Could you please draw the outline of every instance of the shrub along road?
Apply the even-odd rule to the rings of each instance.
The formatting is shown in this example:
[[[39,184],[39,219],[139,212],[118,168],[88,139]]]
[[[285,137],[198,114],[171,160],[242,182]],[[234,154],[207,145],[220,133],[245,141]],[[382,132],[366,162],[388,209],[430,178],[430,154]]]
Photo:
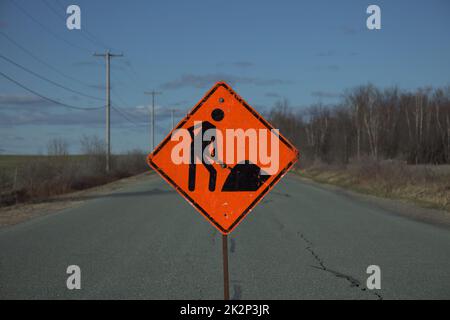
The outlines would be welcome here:
[[[450,298],[450,232],[448,228],[424,223],[395,214],[374,202],[304,181],[293,175],[287,175],[229,236],[231,295],[233,299],[285,299],[340,298],[347,299]],[[217,231],[159,177],[149,176],[144,179],[108,194],[98,195],[78,206],[0,229],[0,298],[67,298],[218,299],[223,298],[221,238]],[[81,290],[67,290],[66,285],[68,265],[78,265],[81,269]],[[367,269],[368,265],[378,265],[381,269],[381,290],[366,289]]]

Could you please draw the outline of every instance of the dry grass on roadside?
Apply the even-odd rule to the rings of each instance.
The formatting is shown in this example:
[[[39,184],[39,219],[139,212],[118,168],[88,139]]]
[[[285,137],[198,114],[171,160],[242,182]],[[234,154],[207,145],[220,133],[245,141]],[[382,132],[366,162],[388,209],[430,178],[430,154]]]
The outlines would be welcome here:
[[[39,201],[57,195],[89,188],[101,185],[109,182],[141,173],[149,170],[145,160],[145,153],[138,151],[133,151],[123,155],[116,155],[112,156],[111,171],[108,175],[105,171],[105,159],[104,154],[96,153],[80,156],[60,155],[50,156],[28,157],[26,162],[17,157],[17,166],[6,166],[0,168],[0,207],[7,206],[30,201]]]
[[[312,179],[318,182],[327,183],[340,186],[360,192],[390,198],[412,201],[421,206],[442,209],[450,211],[450,165],[439,166],[427,165],[409,165],[400,161],[374,161],[366,158],[364,161],[356,162],[344,166],[317,164],[298,171],[301,175]]]

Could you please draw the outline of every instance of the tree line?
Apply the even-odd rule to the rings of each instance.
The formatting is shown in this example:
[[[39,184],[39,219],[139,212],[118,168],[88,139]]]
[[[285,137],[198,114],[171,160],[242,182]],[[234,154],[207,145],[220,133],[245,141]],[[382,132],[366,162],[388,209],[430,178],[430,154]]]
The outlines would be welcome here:
[[[302,158],[305,162],[318,160],[328,163],[347,163],[367,157],[378,160],[393,159],[405,161],[410,164],[439,164],[450,163],[450,87],[436,88],[422,88],[411,91],[400,90],[396,87],[381,89],[371,84],[367,84],[346,91],[342,94],[339,103],[328,105],[318,103],[297,111],[290,107],[287,100],[278,101],[269,113],[270,122],[298,147]]]

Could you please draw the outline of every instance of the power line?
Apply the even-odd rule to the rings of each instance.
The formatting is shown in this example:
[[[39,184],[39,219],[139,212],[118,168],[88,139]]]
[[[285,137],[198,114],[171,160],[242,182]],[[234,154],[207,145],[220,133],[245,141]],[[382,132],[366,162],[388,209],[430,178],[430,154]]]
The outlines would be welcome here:
[[[56,16],[62,21],[65,22],[65,20],[56,9],[47,2],[47,0],[42,0],[44,3],[54,14]],[[64,11],[65,13],[65,10],[62,6],[62,8]]]
[[[129,117],[134,119],[134,121],[140,122],[141,120],[135,117],[136,116],[128,112],[126,108],[121,108],[116,105],[115,106],[115,107],[120,109],[128,115]],[[112,92],[114,97],[118,98],[123,105],[126,106],[130,106],[130,104],[127,104],[118,94],[117,96],[117,92],[111,89]],[[148,124],[148,122],[144,122],[147,124]]]
[[[80,29],[80,35],[95,45],[102,47],[105,49],[108,49],[108,45],[107,47],[102,41],[100,41],[84,28]],[[66,21],[62,15],[52,6],[49,4],[47,0],[43,0],[44,4],[49,8],[56,17],[65,23]],[[64,11],[65,13],[65,9],[62,7]]]
[[[138,73],[134,68],[133,64],[130,61],[129,68],[132,72],[138,81],[142,81],[142,76],[141,78],[139,73],[138,75]]]
[[[125,101],[124,100],[117,92],[114,88],[111,88],[111,91],[116,98],[124,105],[126,106],[130,106],[130,104],[129,104]]]
[[[123,70],[123,72],[127,74],[127,75],[134,83],[139,89],[144,91],[145,90],[141,83],[142,81],[140,80],[141,78],[132,66],[131,62],[127,65],[125,65],[125,67]]]
[[[59,7],[63,10],[65,10],[65,6],[58,0],[56,0],[55,3],[57,3]]]
[[[111,90],[111,91],[116,98],[124,105],[126,106],[130,106],[130,104],[125,101],[124,100],[112,87]],[[122,110],[122,112],[129,116],[129,117],[134,119],[136,121],[140,121],[142,120],[137,120],[134,115],[130,113],[124,108],[120,108],[116,105],[112,108],[117,108]],[[146,122],[143,124],[137,124],[140,126],[149,124],[150,123]],[[119,112],[121,111],[116,110]]]
[[[4,77],[6,79],[20,87],[33,94],[43,99],[53,103],[59,105],[69,108],[69,109],[82,110],[88,111],[89,110],[97,110],[103,108],[103,106],[86,108],[75,106],[61,102],[43,95],[31,89],[19,82],[10,77],[2,72],[0,72],[0,75]]]
[[[89,31],[88,29],[84,28],[81,30],[88,34],[91,38],[98,42],[98,44],[106,49],[117,49],[115,48],[110,46],[104,42],[96,36]],[[66,9],[66,7],[58,0],[56,0],[56,2],[60,7],[64,12]]]
[[[8,62],[25,71],[39,78],[40,79],[52,84],[63,89],[79,95],[82,96],[92,99],[103,101],[103,99],[80,92],[64,86],[53,81],[29,69],[23,66],[4,56],[0,54],[0,58]]]
[[[63,37],[62,37],[43,24],[27,11],[20,5],[14,0],[10,0],[19,10],[31,20],[38,25],[44,30],[48,33],[50,34],[57,39],[64,42],[68,45],[78,49],[81,50],[88,51],[92,51],[88,49],[72,43]]]
[[[139,123],[143,125],[149,125],[149,123],[148,121],[144,121],[141,119],[135,117],[137,116],[129,112],[127,108],[121,108],[116,105],[114,105],[116,109],[117,108],[119,109],[124,113],[128,116],[128,117],[133,119],[136,123]]]
[[[90,31],[83,27],[80,33],[83,37],[91,42],[96,45],[102,47],[107,50],[112,47],[106,44],[97,37],[90,32]],[[123,70],[132,80],[135,84],[143,90],[140,83],[138,82],[141,78],[134,68],[130,63]],[[53,6],[49,4],[48,0],[43,0],[44,3],[52,12],[55,15],[60,19],[65,22],[65,20]],[[65,10],[63,4],[57,0],[56,4],[57,3],[62,10]],[[129,75],[133,74],[133,76]]]
[[[119,115],[126,120],[131,123],[135,125],[136,126],[146,126],[149,124],[145,123],[138,123],[130,119],[124,111],[123,109],[118,108],[114,106],[111,106],[112,109],[118,112]]]
[[[87,87],[91,87],[91,85],[84,82],[80,80],[68,75],[53,67],[53,66],[34,55],[34,54],[22,46],[13,39],[3,32],[1,30],[0,33],[16,46],[25,52],[33,58],[39,62],[50,68],[54,71],[63,76],[69,79],[77,82]],[[36,23],[41,27],[58,39],[62,40],[68,44],[73,46],[73,44],[69,42],[65,39],[54,33],[28,13],[27,11],[13,0],[9,0],[20,10],[32,20]],[[136,86],[140,87],[141,86],[136,80],[140,78],[135,70],[132,65],[126,65],[129,70],[124,69],[125,73],[135,82]],[[87,33],[95,40],[96,40],[98,45],[106,48],[107,46],[100,40],[91,33],[85,28],[80,30]],[[58,17],[65,21],[57,12],[55,8],[48,3],[47,0],[44,0],[45,5]],[[55,2],[61,7],[61,9],[65,10],[63,4],[59,1]],[[128,72],[132,70],[134,77],[130,77],[131,73]],[[87,50],[89,49],[83,48],[78,46],[79,49]],[[90,39],[87,39],[92,42],[94,42]]]
[[[35,55],[29,50],[27,49],[2,31],[0,31],[0,34],[3,36],[13,44],[24,52],[26,53],[34,59],[52,70],[62,76],[72,81],[74,81],[78,83],[90,88],[92,86],[91,85],[78,79],[64,73],[59,70],[53,66]]]

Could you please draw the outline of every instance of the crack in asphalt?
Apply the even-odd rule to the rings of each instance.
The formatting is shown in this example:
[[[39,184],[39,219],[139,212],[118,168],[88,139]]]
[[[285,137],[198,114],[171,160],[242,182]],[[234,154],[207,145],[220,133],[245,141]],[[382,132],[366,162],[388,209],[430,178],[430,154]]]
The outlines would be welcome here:
[[[290,198],[291,196],[291,195],[287,193],[283,193],[274,191],[271,193],[273,194],[284,197]]]
[[[242,298],[242,287],[238,284],[234,284],[233,287],[233,297],[232,295],[231,300],[241,300]]]
[[[231,238],[230,241],[230,252],[233,253],[235,252],[236,242],[234,238]]]
[[[307,244],[306,248],[310,253],[319,265],[320,266],[311,266],[314,268],[330,273],[336,277],[346,280],[350,283],[350,287],[359,288],[362,292],[367,292],[377,297],[378,300],[383,300],[382,295],[378,293],[368,289],[362,285],[360,281],[356,279],[351,276],[331,269],[326,266],[322,258],[314,251],[313,247],[313,243],[308,239],[302,233],[298,232],[298,234],[303,241]]]

